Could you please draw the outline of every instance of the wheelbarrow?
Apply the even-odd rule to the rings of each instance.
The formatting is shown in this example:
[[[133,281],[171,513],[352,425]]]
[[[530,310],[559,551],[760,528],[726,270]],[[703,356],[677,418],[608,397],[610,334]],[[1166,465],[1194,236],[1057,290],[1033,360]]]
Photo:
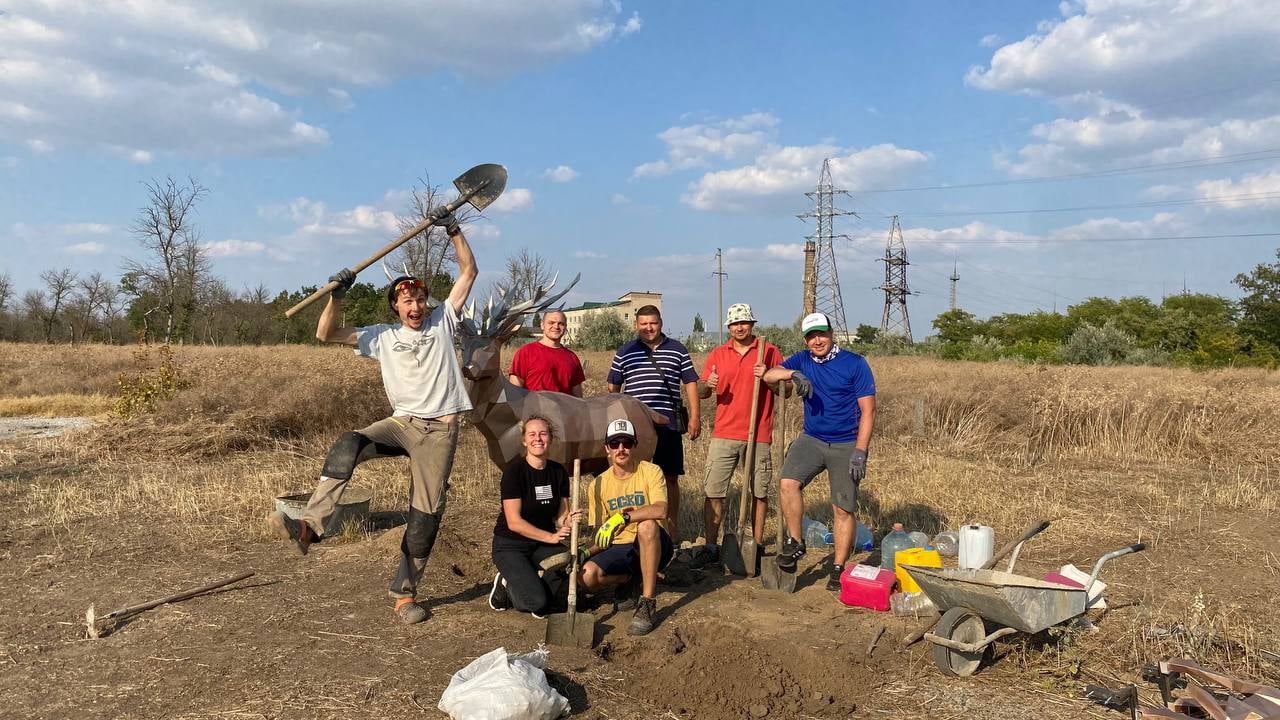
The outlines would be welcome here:
[[[944,674],[952,676],[970,676],[979,668],[988,647],[996,640],[1019,632],[1035,634],[1085,614],[1088,606],[1088,590],[1092,587],[1105,563],[1117,557],[1145,549],[1145,544],[1137,543],[1108,553],[1099,558],[1094,566],[1088,583],[1083,587],[1030,578],[1012,573],[1020,550],[1015,550],[1006,571],[982,569],[938,568],[909,565],[903,566],[942,615],[933,631],[925,634],[924,639],[933,644],[932,657],[935,664]]]

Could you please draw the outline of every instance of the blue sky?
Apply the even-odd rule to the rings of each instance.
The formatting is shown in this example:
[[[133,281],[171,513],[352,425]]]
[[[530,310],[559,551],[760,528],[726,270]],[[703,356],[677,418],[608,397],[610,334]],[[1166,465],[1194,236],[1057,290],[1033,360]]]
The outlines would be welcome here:
[[[694,314],[717,316],[713,255],[725,250],[725,303],[749,301],[765,322],[791,322],[800,312],[801,246],[812,226],[798,221],[825,157],[831,157],[837,183],[852,193],[839,204],[861,215],[836,226],[853,238],[836,244],[847,321],[878,325],[883,301],[881,255],[891,212],[900,214],[911,260],[909,312],[917,339],[947,304],[952,263],[959,267],[959,305],[979,315],[1064,307],[1092,295],[1150,295],[1189,290],[1234,295],[1233,275],[1273,259],[1280,237],[1224,237],[1280,231],[1280,5],[1271,2],[1094,0],[1084,2],[664,3],[557,0],[553,2],[344,2],[63,2],[55,12],[36,0],[9,0],[0,15],[0,265],[20,293],[38,286],[40,270],[59,267],[114,276],[141,249],[127,231],[151,178],[193,176],[210,189],[197,220],[219,275],[233,288],[313,285],[395,237],[394,220],[419,177],[443,184],[476,162],[500,162],[511,170],[507,196],[468,231],[482,269],[479,299],[508,255],[527,246],[566,275],[584,274],[568,302],[609,299],[632,289],[664,292],[668,330],[687,333]]]

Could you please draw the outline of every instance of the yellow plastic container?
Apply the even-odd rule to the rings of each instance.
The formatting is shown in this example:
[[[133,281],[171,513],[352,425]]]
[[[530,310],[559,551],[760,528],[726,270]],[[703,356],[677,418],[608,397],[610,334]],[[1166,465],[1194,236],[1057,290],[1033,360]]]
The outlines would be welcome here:
[[[921,589],[902,565],[914,565],[930,567],[942,567],[941,557],[938,550],[918,548],[909,548],[895,552],[895,570],[899,583],[902,592],[919,592]]]

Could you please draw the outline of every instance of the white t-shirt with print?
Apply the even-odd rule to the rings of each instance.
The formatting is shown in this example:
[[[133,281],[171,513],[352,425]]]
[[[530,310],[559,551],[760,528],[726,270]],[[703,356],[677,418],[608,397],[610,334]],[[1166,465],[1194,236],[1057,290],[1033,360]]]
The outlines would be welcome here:
[[[460,365],[454,350],[455,329],[460,317],[448,301],[437,306],[424,321],[422,331],[412,330],[400,324],[379,324],[356,329],[356,354],[379,361],[384,387],[395,414],[431,418],[472,410],[472,404],[466,392]]]

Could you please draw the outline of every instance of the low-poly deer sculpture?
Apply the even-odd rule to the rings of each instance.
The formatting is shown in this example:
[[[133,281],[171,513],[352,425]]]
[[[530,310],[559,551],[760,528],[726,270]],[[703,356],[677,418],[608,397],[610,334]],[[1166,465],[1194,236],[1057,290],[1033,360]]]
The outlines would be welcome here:
[[[458,333],[462,341],[462,367],[473,409],[471,420],[485,438],[491,459],[500,469],[523,452],[519,422],[535,414],[547,419],[552,423],[553,439],[549,457],[567,466],[576,458],[581,460],[583,472],[597,473],[609,466],[604,447],[606,425],[610,420],[622,417],[629,419],[637,430],[637,457],[647,460],[652,457],[656,444],[653,423],[666,423],[666,418],[632,397],[618,393],[582,398],[556,392],[530,391],[509,383],[501,361],[501,348],[521,325],[526,316],[542,312],[561,299],[577,282],[580,276],[576,276],[567,287],[554,295],[548,295],[557,280],[535,289],[533,297],[517,302],[511,300],[504,289],[498,288],[479,313],[473,304],[464,309]]]

